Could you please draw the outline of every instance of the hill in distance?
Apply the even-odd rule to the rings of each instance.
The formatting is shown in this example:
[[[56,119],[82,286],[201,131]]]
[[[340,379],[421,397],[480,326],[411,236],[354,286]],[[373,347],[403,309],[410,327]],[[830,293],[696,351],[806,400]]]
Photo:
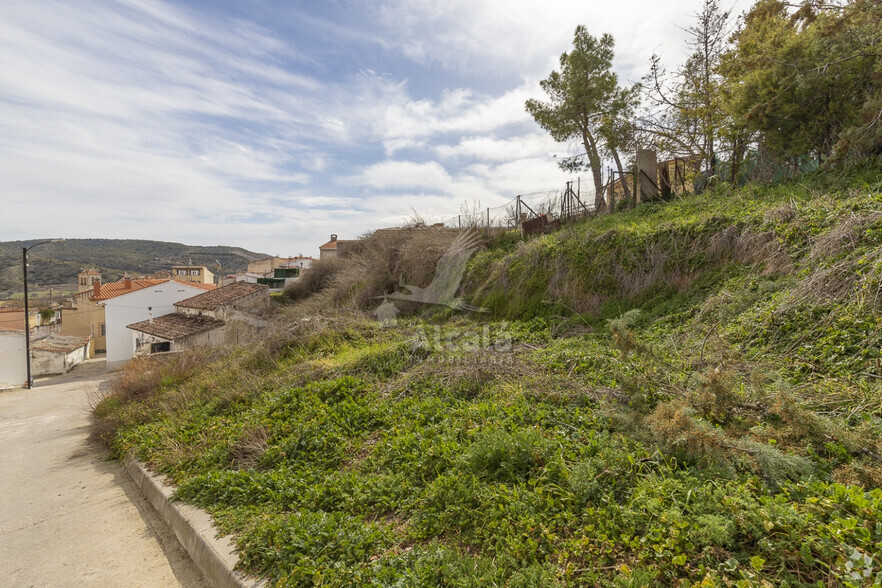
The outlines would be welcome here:
[[[160,270],[169,270],[171,266],[183,264],[204,265],[216,274],[220,263],[223,272],[244,271],[249,262],[269,255],[231,246],[196,246],[170,242],[145,240],[101,239],[71,239],[61,242],[43,244],[29,252],[28,284],[37,287],[76,282],[76,276],[84,268],[101,270],[103,282],[119,280],[125,273],[136,274],[150,274]],[[21,262],[22,248],[38,243],[41,239],[0,242],[0,291],[20,292],[23,288]]]

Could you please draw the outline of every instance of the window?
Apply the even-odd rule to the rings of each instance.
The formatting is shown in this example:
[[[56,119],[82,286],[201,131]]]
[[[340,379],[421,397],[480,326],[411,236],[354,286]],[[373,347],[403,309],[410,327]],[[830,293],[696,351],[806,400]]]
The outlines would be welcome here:
[[[167,352],[170,351],[170,342],[159,342],[150,344],[150,352],[153,353]]]
[[[200,275],[201,271],[197,269],[193,269],[195,270],[190,270],[190,275],[196,276]]]
[[[106,325],[105,323],[101,323],[100,328],[101,336],[106,336]]]
[[[185,269],[179,269],[178,271],[177,269],[177,274],[181,276],[185,276],[188,275],[188,271]]]

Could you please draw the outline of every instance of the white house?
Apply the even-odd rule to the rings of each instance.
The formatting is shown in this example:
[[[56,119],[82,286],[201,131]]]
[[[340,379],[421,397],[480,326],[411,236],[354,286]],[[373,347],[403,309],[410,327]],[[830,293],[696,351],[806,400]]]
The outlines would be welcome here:
[[[266,326],[266,320],[260,316],[270,305],[268,285],[237,282],[174,303],[177,312],[152,318],[128,325],[128,329],[136,332],[135,352],[136,356],[172,351],[179,351],[193,347],[210,347],[225,344],[238,344]]]
[[[27,380],[27,375],[25,351],[25,335],[24,330],[14,330],[0,329],[0,389],[7,387],[21,388]]]
[[[52,334],[31,344],[32,376],[53,375],[67,373],[74,367],[89,358],[89,349],[92,339]]]
[[[110,298],[102,303],[105,308],[106,338],[106,361],[108,370],[119,369],[135,356],[135,333],[126,327],[131,324],[174,312],[174,303],[215,288],[214,285],[191,282],[184,282],[173,280],[167,280],[154,285]]]

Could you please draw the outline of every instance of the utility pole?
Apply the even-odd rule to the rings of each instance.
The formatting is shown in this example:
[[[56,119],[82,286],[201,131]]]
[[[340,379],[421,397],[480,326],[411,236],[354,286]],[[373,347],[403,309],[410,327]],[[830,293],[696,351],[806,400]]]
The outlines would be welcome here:
[[[59,242],[65,241],[62,239],[55,239],[37,243],[28,247],[22,247],[22,259],[24,290],[24,309],[25,345],[26,365],[27,379],[25,388],[30,390],[33,386],[33,379],[31,373],[30,350],[30,335],[29,312],[27,271],[28,265],[28,251],[36,246],[48,243]]]
[[[23,247],[22,252],[23,275],[24,285],[24,317],[26,365],[26,388],[31,390],[32,384],[30,354],[30,335],[29,312],[28,291],[27,268],[28,268],[27,257],[28,248]]]

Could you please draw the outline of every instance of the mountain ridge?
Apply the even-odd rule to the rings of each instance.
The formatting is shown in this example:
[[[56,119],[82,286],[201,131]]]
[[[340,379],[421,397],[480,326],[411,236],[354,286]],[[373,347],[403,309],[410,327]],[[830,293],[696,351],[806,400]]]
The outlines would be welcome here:
[[[29,284],[37,287],[76,282],[76,276],[83,268],[100,270],[105,281],[118,280],[124,273],[149,274],[179,264],[205,265],[216,272],[219,263],[222,270],[226,272],[243,271],[249,261],[269,256],[263,253],[251,251],[241,247],[225,245],[206,246],[188,245],[183,243],[138,239],[68,239],[61,242],[47,243],[29,252]],[[0,290],[22,291],[21,249],[41,242],[41,239],[0,242]]]

